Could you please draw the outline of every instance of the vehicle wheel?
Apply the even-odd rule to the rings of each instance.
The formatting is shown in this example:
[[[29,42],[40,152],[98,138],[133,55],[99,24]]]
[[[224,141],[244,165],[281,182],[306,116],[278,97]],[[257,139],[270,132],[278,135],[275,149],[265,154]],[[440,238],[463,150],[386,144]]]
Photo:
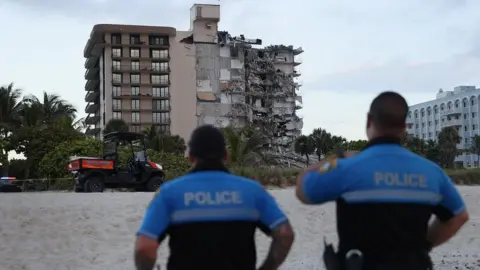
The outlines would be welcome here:
[[[87,179],[85,182],[85,189],[84,187],[85,192],[103,192],[104,190],[104,184],[101,180],[100,178],[95,177],[93,178]]]
[[[147,190],[147,191],[154,192],[158,190],[163,183],[163,177],[157,176],[156,176],[149,179],[146,186]]]

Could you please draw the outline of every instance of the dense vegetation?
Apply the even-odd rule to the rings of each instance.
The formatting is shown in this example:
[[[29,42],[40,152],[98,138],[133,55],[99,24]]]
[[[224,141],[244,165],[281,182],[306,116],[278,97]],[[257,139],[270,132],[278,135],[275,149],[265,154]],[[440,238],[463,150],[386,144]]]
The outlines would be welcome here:
[[[77,112],[73,105],[56,95],[45,92],[41,98],[24,93],[10,84],[0,88],[0,161],[2,165],[0,173],[22,179],[54,179],[67,177],[66,165],[70,156],[102,156],[102,142],[89,137],[84,134],[85,125],[83,119],[76,120]],[[293,183],[300,170],[292,168],[279,168],[263,149],[269,144],[267,138],[254,127],[248,126],[240,129],[229,127],[223,129],[228,144],[230,160],[229,167],[236,173],[256,179],[266,185],[276,185],[285,186]],[[144,129],[150,160],[163,164],[168,180],[189,171],[189,164],[184,155],[186,148],[184,140],[180,136],[160,133],[153,127]],[[406,137],[404,146],[448,169],[455,169],[454,158],[463,151],[456,148],[460,138],[455,128],[446,128],[441,131],[438,142]],[[350,141],[340,136],[333,135],[323,129],[317,128],[309,135],[302,135],[294,143],[295,152],[305,157],[307,165],[312,157],[319,159],[338,148],[346,150],[360,150],[367,144],[365,140]],[[459,183],[471,184],[480,179],[480,173],[476,170],[453,170],[448,172]],[[127,126],[123,120],[111,120],[106,126],[104,132],[127,130]],[[480,156],[480,137],[476,137],[471,147],[464,151]],[[72,188],[71,180],[51,180],[50,184],[59,188]],[[7,155],[11,150],[24,155],[24,160],[8,160]],[[121,164],[128,158],[128,152],[121,152]]]

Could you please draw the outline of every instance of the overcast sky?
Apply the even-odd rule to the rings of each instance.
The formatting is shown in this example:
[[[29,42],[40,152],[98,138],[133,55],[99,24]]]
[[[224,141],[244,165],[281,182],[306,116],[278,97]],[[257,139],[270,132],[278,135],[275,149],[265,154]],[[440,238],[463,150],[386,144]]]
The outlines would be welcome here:
[[[372,98],[381,91],[388,89],[399,91],[412,104],[432,99],[440,88],[450,90],[457,85],[480,85],[480,0],[299,0],[295,1],[275,0],[222,0],[220,29],[228,31],[234,35],[244,34],[248,38],[262,38],[265,44],[289,44],[303,47],[305,51],[302,55],[303,63],[300,67],[302,73],[304,109],[304,134],[317,127],[325,128],[331,132],[352,139],[365,139],[365,116]],[[189,9],[193,2],[189,0],[162,1],[156,0],[0,0],[0,27],[2,38],[0,45],[0,85],[12,83],[30,93],[38,95],[45,91],[59,94],[74,104],[83,115],[84,107],[84,66],[83,49],[93,25],[103,23],[138,24],[173,26],[186,31],[189,26]],[[220,3],[206,0],[202,3]]]

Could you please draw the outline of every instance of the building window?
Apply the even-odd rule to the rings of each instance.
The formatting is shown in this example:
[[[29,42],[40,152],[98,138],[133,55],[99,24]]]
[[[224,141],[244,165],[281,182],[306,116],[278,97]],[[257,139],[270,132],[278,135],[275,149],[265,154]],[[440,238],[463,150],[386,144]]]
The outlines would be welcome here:
[[[112,81],[115,83],[122,83],[122,74],[120,73],[113,73],[112,76]]]
[[[475,100],[473,99],[471,99],[471,104],[472,106],[475,105]]]
[[[467,107],[467,101],[463,101],[463,107]]]
[[[115,57],[122,57],[122,49],[120,48],[112,48],[112,56]]]
[[[120,71],[121,69],[121,61],[113,61],[112,66],[112,70],[115,71]]]
[[[121,34],[112,34],[111,37],[111,43],[114,44],[118,45],[122,43],[121,40],[122,36],[121,38]]]
[[[476,129],[476,125],[472,125],[472,130],[475,130]]]
[[[135,84],[139,84],[140,82],[140,74],[130,74],[130,83]]]
[[[424,117],[425,113],[424,115],[424,111],[421,111],[421,117]]]
[[[141,44],[140,40],[140,36],[138,35],[130,35],[130,44]]]
[[[115,119],[122,119],[122,113],[120,112],[113,112],[112,116],[114,120]]]
[[[468,126],[464,126],[464,131],[467,131],[468,130]]]
[[[432,136],[432,132],[429,132],[428,135],[430,139]]]
[[[467,144],[468,144],[468,138],[464,138],[464,143]]]
[[[417,117],[418,119],[418,113],[416,111],[414,115],[416,119]]]
[[[140,62],[138,61],[132,61],[131,64],[131,70],[134,71],[139,71],[140,69]]]
[[[122,106],[122,101],[119,99],[113,99],[112,104],[112,109],[115,110],[121,110]]]
[[[131,116],[132,120],[132,123],[139,123],[140,121],[140,112],[132,112]]]
[[[162,50],[158,49],[151,49],[150,52],[150,57],[156,59],[168,59],[169,53],[170,52],[166,49]]]
[[[131,88],[131,92],[132,96],[138,96],[140,93],[140,88],[137,86],[132,86]]]
[[[427,115],[431,116],[429,115],[431,115],[431,110],[427,110]]]
[[[131,125],[130,128],[130,132],[137,132],[137,133],[141,131],[140,128],[141,130],[141,126],[139,125]],[[132,115],[132,120],[133,118],[133,113]]]
[[[435,120],[435,125],[438,125],[438,120]]]
[[[170,121],[170,113],[168,112],[160,112],[162,113],[155,112],[154,114],[153,112],[152,118],[154,123],[169,123]]]
[[[139,110],[140,108],[140,100],[136,99],[132,99],[131,102],[131,106],[132,104],[131,109],[134,110]]]
[[[140,49],[136,48],[130,48],[130,57],[135,58],[139,58],[140,56]]]
[[[475,112],[472,112],[471,115],[472,118],[475,118],[476,114]]]
[[[161,125],[156,127],[157,132],[166,134],[170,134],[170,125]]]
[[[431,126],[431,121],[428,121],[428,126]]]
[[[468,114],[465,113],[464,115],[464,119],[467,119],[468,115]]]
[[[152,62],[151,65],[152,70],[155,71],[169,71],[169,63],[167,62]]]
[[[169,40],[168,36],[149,36],[149,44],[152,45],[169,45]]]
[[[121,94],[121,87],[115,86],[112,89],[112,96],[115,97],[119,97]]]
[[[154,84],[168,84],[169,80],[169,76],[167,75],[151,75],[151,83]]]
[[[153,100],[152,102],[152,106],[153,110],[170,110],[169,102],[168,98],[167,100]]]
[[[434,114],[437,114],[438,112],[438,108],[436,106],[434,109]]]
[[[426,127],[425,126],[425,123],[422,123],[422,128]]]
[[[152,96],[155,97],[169,97],[169,88],[167,87],[153,87],[152,90]]]

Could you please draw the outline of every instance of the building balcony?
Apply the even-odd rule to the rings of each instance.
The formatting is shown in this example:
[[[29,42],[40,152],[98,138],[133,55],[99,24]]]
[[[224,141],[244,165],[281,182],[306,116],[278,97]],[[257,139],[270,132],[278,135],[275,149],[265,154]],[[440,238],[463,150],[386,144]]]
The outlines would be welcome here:
[[[130,85],[147,86],[151,86],[166,87],[170,86],[170,80],[166,81],[161,81],[151,82],[145,83],[147,82],[124,82],[112,80],[111,82],[113,86]]]
[[[164,125],[171,124],[171,119],[169,118],[165,119],[154,119],[151,124],[156,125]]]
[[[88,125],[94,125],[98,123],[99,123],[100,119],[100,116],[96,115],[88,115],[85,120],[85,123]]]
[[[95,40],[89,39],[84,49],[84,56],[85,58],[96,57],[98,58],[103,52],[105,45],[106,44],[104,40]]]
[[[84,76],[86,80],[93,79],[98,79],[99,77],[99,69],[98,67],[94,67],[92,68],[88,68],[86,71]]]
[[[96,66],[99,59],[98,57],[90,57],[86,59],[84,65],[85,68],[88,69],[92,68]]]
[[[137,67],[133,67],[129,65],[124,65],[120,66],[112,66],[112,71],[115,72],[133,72],[144,73],[163,74],[169,74],[171,70],[169,67],[163,68],[141,67],[143,68]]]
[[[299,70],[295,69],[293,72],[293,77],[297,77],[301,76],[301,72]]]
[[[446,121],[442,123],[442,127],[460,127],[464,124],[463,123],[461,119],[453,119],[455,120]]]
[[[155,74],[169,74],[171,70],[168,66],[167,68],[145,68],[145,71]]]
[[[305,51],[301,48],[303,47],[299,47],[295,49],[293,49],[293,51],[294,55],[298,55],[304,52]]]
[[[99,85],[100,81],[97,79],[90,79],[92,80],[87,80],[87,82],[85,84],[85,90],[88,91],[94,91],[94,89],[97,89]]]
[[[96,101],[99,97],[99,92],[97,91],[88,91],[86,94],[84,99],[87,103]]]
[[[298,57],[294,57],[293,64],[294,66],[298,66],[298,65],[302,64],[303,61],[300,57],[296,56]]]
[[[299,88],[303,85],[302,81],[294,81],[294,85],[297,91],[298,89],[299,91]]]
[[[90,103],[86,105],[85,109],[85,113],[89,114],[93,114],[93,113],[97,112],[97,111],[99,108],[100,107],[98,103]]]
[[[150,93],[140,93],[138,94],[126,93],[124,94],[119,94],[121,95],[115,94],[117,95],[112,95],[112,98],[129,100],[132,99],[150,100],[155,99],[170,99],[171,97],[171,95],[170,94],[162,95],[157,95],[155,96]]]
[[[102,129],[98,128],[94,127],[95,128],[87,128],[85,134],[91,136],[95,136],[99,134],[101,130]]]
[[[451,108],[449,109],[447,108],[442,111],[441,110],[441,115],[444,116],[461,115],[463,112],[464,111],[460,108]]]

